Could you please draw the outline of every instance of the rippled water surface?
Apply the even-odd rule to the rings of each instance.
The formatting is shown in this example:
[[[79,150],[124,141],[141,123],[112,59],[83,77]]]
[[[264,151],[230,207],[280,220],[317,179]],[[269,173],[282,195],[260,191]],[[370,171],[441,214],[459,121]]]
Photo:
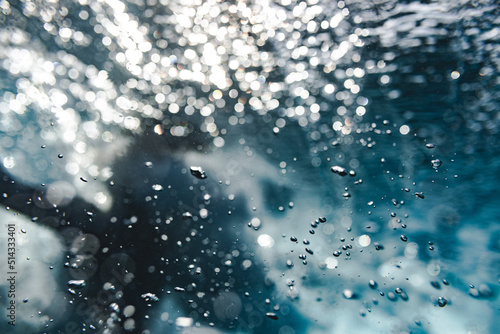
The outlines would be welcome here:
[[[496,333],[500,325],[500,214],[498,193],[500,105],[500,15],[496,1],[286,0],[267,1],[135,0],[0,1],[0,182],[2,231],[0,241],[2,258],[15,257],[15,267],[1,260],[2,277],[15,270],[15,285],[4,278],[0,284],[0,302],[5,314],[0,322],[1,333],[441,333]],[[8,254],[10,225],[15,227],[15,254]],[[13,303],[15,316],[7,309]]]

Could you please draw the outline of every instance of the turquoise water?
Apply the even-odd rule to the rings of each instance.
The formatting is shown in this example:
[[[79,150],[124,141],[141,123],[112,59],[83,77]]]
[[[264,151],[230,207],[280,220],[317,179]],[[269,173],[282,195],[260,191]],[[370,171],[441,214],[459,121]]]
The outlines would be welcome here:
[[[498,201],[499,53],[498,6],[492,1],[265,1],[245,2],[187,1],[79,1],[71,2],[0,2],[0,138],[2,221],[16,225],[17,247],[16,328],[2,320],[1,332],[38,333],[128,333],[495,333],[499,325],[500,234]],[[9,285],[1,283],[0,300],[3,306],[10,304]],[[7,249],[7,234],[0,242]]]

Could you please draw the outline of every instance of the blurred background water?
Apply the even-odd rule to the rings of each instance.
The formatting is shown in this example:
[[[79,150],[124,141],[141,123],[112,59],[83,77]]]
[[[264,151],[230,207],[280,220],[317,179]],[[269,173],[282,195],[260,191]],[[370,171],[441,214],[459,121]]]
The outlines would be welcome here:
[[[499,327],[500,233],[498,200],[500,24],[496,1],[292,1],[109,0],[105,1],[0,1],[0,142],[2,221],[18,227],[18,311],[15,329],[2,321],[1,332],[28,333],[173,333],[495,333]],[[1,283],[0,304],[8,305],[8,285]],[[5,232],[1,244],[6,248]]]

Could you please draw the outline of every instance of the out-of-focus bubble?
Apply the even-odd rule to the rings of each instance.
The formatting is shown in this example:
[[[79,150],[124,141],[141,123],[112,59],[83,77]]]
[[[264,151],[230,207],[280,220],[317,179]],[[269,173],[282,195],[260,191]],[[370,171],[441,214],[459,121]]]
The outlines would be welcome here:
[[[242,302],[240,298],[236,293],[230,292],[223,292],[217,297],[215,299],[213,303],[213,309],[216,316],[219,320],[224,321],[230,321],[235,319],[240,313],[242,309]]]
[[[76,194],[75,188],[69,182],[63,181],[57,181],[50,184],[47,188],[46,198],[54,207],[65,206],[69,204],[73,199]]]
[[[334,257],[327,257],[325,261],[326,267],[329,269],[335,269],[338,265],[338,260]]]
[[[121,287],[125,286],[129,284],[133,281],[136,268],[135,261],[128,255],[124,253],[113,253],[101,264],[99,272],[102,281],[107,282],[111,282],[117,287]]]
[[[108,196],[103,192],[99,191],[94,194],[94,201],[99,204],[104,205],[108,200]],[[100,207],[103,208],[103,206]]]
[[[427,269],[427,273],[432,276],[438,276],[441,271],[441,266],[438,264],[434,262],[432,262],[428,264]]]
[[[70,249],[71,253],[77,255],[95,255],[100,248],[100,244],[99,240],[95,235],[91,234],[83,234],[78,236],[74,239]]]
[[[98,268],[98,262],[96,258],[90,255],[77,255],[70,260],[70,274],[74,279],[81,280],[86,280],[92,277],[96,272]]]
[[[453,229],[457,227],[461,219],[460,215],[457,210],[447,205],[441,204],[436,206],[429,210],[428,215],[428,220],[432,225],[434,227],[441,230],[444,229]]]
[[[220,148],[224,146],[225,142],[225,140],[221,137],[217,137],[215,138],[214,138],[213,142],[216,147]]]
[[[204,208],[199,211],[200,218],[204,219],[208,217],[208,210]]]
[[[399,130],[402,135],[407,135],[410,131],[410,129],[408,125],[402,125]]]
[[[254,228],[252,229],[258,230],[261,226],[261,220],[259,218],[255,217],[256,218],[252,218],[249,224],[249,225]]]
[[[270,248],[274,246],[274,239],[270,236],[267,234],[262,234],[258,237],[257,241],[260,246],[266,248]]]
[[[245,259],[242,263],[242,265],[244,269],[248,269],[252,264],[251,260],[246,259],[246,261]]]
[[[358,239],[359,245],[362,247],[366,247],[370,245],[371,241],[371,240],[370,236],[366,235],[361,235]]]
[[[185,317],[178,317],[175,321],[176,326],[183,327],[188,327],[192,325],[193,323],[193,318]]]
[[[405,247],[404,254],[406,258],[410,259],[414,259],[418,254],[419,247],[417,243],[411,242]]]
[[[126,319],[123,324],[123,328],[127,331],[132,331],[134,330],[136,326],[135,324],[135,320],[131,318],[127,319]]]
[[[15,167],[16,165],[14,157],[10,156],[3,158],[3,164],[5,168],[10,169]]]
[[[123,310],[123,315],[126,317],[132,317],[135,312],[135,307],[132,305],[127,305]]]

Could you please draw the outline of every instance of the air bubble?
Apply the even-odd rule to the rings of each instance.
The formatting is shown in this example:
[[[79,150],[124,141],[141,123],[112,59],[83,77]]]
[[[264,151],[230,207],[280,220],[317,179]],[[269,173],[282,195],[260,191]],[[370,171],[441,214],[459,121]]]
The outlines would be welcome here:
[[[333,173],[337,174],[341,176],[345,176],[349,173],[347,173],[345,168],[338,166],[334,166],[330,168],[332,172]]]
[[[206,179],[207,177],[205,173],[201,167],[197,166],[191,166],[190,169],[191,174],[197,178],[200,179]]]
[[[432,165],[432,167],[436,169],[437,168],[441,166],[442,165],[442,161],[438,159],[435,159],[431,161]]]

